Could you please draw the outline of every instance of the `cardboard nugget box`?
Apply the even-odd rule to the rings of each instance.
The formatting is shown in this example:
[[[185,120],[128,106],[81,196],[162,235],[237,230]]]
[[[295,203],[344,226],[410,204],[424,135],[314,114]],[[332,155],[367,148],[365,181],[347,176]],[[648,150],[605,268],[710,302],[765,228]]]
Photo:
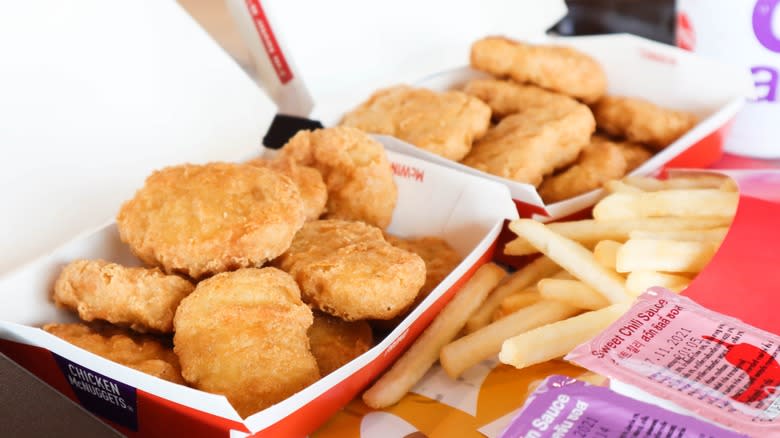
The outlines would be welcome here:
[[[577,377],[584,374],[584,370],[561,360],[546,362],[520,370],[499,363],[496,357],[472,367],[456,380],[451,379],[439,365],[435,365],[415,387],[396,405],[380,410],[372,410],[360,400],[354,400],[315,434],[316,438],[342,437],[353,438],[376,436],[410,436],[418,431],[428,436],[498,437],[541,380],[552,374],[562,374]],[[739,185],[740,197],[737,212],[727,235],[715,256],[682,294],[715,311],[738,318],[752,325],[780,335],[780,321],[775,314],[776,293],[780,288],[780,277],[772,273],[780,264],[780,230],[776,222],[780,215],[780,170],[738,171],[718,171],[733,177]],[[612,381],[613,390],[677,411],[681,409],[628,385]]]
[[[0,310],[0,350],[57,389],[127,435],[150,436],[189,435],[228,436],[234,431],[250,435],[298,436],[310,433],[356,396],[403,352],[476,269],[492,258],[496,241],[506,218],[513,218],[516,214],[507,189],[501,185],[417,159],[390,152],[389,156],[399,191],[399,199],[388,233],[406,237],[429,235],[442,237],[463,257],[463,261],[399,326],[368,352],[284,401],[242,420],[224,397],[168,382],[117,364],[85,351],[39,329],[44,323],[70,321],[76,318],[71,312],[56,308],[50,298],[54,281],[65,264],[77,258],[100,258],[126,265],[140,264],[119,239],[115,225],[109,225],[91,234],[80,237],[53,251],[48,255],[0,279],[0,291],[6,303]]]
[[[692,112],[700,118],[697,125],[666,148],[656,153],[647,161],[629,174],[635,175],[654,174],[664,168],[677,167],[694,168],[710,166],[722,156],[723,140],[736,113],[742,107],[750,89],[749,77],[746,72],[701,57],[672,46],[665,45],[632,35],[615,35],[544,38],[542,43],[570,46],[591,56],[599,62],[606,72],[608,88],[607,94],[644,98],[660,106]],[[551,220],[568,216],[593,205],[603,194],[603,190],[595,190],[570,199],[546,205],[532,185],[498,177],[439,156],[407,143],[400,143],[394,150],[441,164],[505,184],[509,188],[521,216],[528,217],[537,214]],[[471,79],[490,77],[488,74],[468,67],[462,67],[434,74],[421,80],[413,85],[438,91],[460,89]]]

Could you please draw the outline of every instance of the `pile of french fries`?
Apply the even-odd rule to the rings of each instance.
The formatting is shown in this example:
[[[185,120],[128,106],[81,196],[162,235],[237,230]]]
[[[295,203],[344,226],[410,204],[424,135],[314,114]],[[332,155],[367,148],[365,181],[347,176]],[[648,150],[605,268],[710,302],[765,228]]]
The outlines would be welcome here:
[[[508,227],[519,237],[505,246],[507,255],[541,255],[525,267],[509,275],[495,264],[489,263],[481,268],[394,366],[364,393],[363,399],[370,407],[381,408],[398,402],[438,359],[443,369],[454,379],[478,363],[497,354],[501,362],[521,368],[564,356],[576,346],[592,338],[626,312],[634,298],[651,286],[660,286],[678,292],[684,289],[712,258],[725,236],[736,211],[739,196],[734,181],[721,175],[702,174],[661,180],[645,177],[631,177],[607,183],[608,195],[593,207],[593,219],[545,224],[527,219],[513,221]]]

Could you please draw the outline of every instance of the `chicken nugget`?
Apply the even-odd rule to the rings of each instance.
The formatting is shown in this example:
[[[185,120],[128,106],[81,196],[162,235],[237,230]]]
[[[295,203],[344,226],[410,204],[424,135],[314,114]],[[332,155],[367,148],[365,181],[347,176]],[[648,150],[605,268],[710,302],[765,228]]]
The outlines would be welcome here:
[[[313,324],[308,331],[312,353],[316,360],[321,377],[327,375],[369,350],[373,344],[373,335],[370,325],[365,321],[348,321],[315,311]]]
[[[423,286],[412,304],[392,320],[381,320],[373,321],[373,326],[382,331],[389,331],[393,329],[433,291],[444,279],[462,260],[459,254],[443,239],[430,236],[406,239],[390,235],[385,233],[386,240],[397,247],[419,255],[424,261],[426,269],[426,278]]]
[[[274,264],[292,275],[301,287],[303,300],[314,308],[349,321],[365,319],[390,319],[396,316],[414,301],[425,281],[425,262],[417,255],[393,246],[384,240],[380,229],[364,223],[339,220],[320,220],[307,223],[297,234],[289,250],[277,259]]]
[[[309,349],[307,331],[313,322],[312,311],[301,301],[299,288],[288,274],[274,268],[246,268],[231,272],[221,273],[199,283],[194,292],[182,301],[175,318],[174,350],[179,357],[184,379],[198,389],[224,395],[243,418],[285,399],[319,379],[317,364]]]
[[[575,160],[582,149],[588,144],[595,127],[595,122],[592,114],[588,107],[579,103],[572,105],[546,106],[505,117],[480,140],[476,143],[470,154],[463,160],[464,164],[500,177],[537,186],[542,182],[542,178],[557,169],[566,166]]]
[[[169,333],[173,332],[173,318],[180,301],[195,289],[189,281],[175,275],[166,275],[157,268],[150,269],[138,267],[132,268],[101,260],[77,260],[64,267],[54,285],[53,300],[59,306],[69,308],[77,311],[81,319],[86,321],[103,320],[122,326],[127,326],[139,332],[152,332]]]
[[[577,105],[577,101],[570,97],[549,91],[533,85],[525,85],[505,80],[491,79],[475,79],[466,84],[463,91],[468,94],[478,98],[489,105],[495,118],[501,118],[513,114],[548,107],[573,107]]]
[[[563,172],[547,177],[540,186],[538,192],[546,203],[558,202],[601,187],[607,181],[621,178],[627,171],[627,165],[622,148],[618,145],[605,139],[598,137],[585,147],[581,153],[577,162]]]
[[[319,171],[311,167],[300,165],[288,160],[271,160],[259,158],[250,161],[246,164],[269,168],[280,172],[290,178],[297,186],[305,206],[305,214],[306,220],[316,220],[324,213],[327,200],[327,188]]]
[[[345,127],[337,127],[310,131],[301,131],[288,141],[281,151],[279,158],[315,168],[321,172],[328,193],[326,217],[351,220],[359,220],[383,228],[388,226],[392,218],[398,195],[389,161],[382,145],[365,133],[357,129]]]
[[[344,117],[341,124],[361,129],[373,133],[391,135],[433,153],[452,160],[458,161],[468,154],[474,140],[484,135],[489,126],[491,114],[489,107],[479,100],[458,91],[436,92],[431,90],[406,86],[397,86],[375,92],[369,99]]]
[[[477,41],[472,45],[470,60],[473,68],[487,72],[498,77],[508,77],[519,83],[531,83],[540,87],[568,95],[588,103],[594,102],[604,95],[607,86],[606,75],[602,67],[596,60],[584,53],[570,47],[547,45],[531,45],[500,37],[487,37]]]
[[[104,324],[95,324],[91,326],[79,323],[68,324],[49,324],[42,326],[44,330],[76,346],[107,359],[156,377],[176,383],[185,384],[181,374],[179,360],[170,346],[166,345],[164,341],[156,337],[137,334]]]
[[[427,297],[430,292],[439,285],[444,278],[461,262],[462,258],[445,240],[438,237],[428,236],[406,239],[390,235],[386,235],[388,242],[394,246],[416,254],[421,257],[425,264],[426,270],[426,279],[412,307],[414,307]]]
[[[626,172],[627,173],[635,169],[652,157],[652,153],[640,144],[628,141],[612,140],[599,136],[598,137],[603,141],[609,141],[618,146],[626,162],[627,167]],[[594,141],[596,141],[597,136],[594,136]]]
[[[134,197],[122,206],[117,218],[117,225],[122,241],[128,243],[133,252],[147,264],[161,266],[166,273],[183,273],[197,279],[216,273],[243,267],[259,266],[285,251],[304,221],[304,205],[297,187],[289,178],[273,170],[243,164],[212,163],[203,165],[183,165],[166,168],[153,173]]]
[[[609,134],[647,145],[657,150],[665,148],[697,124],[697,117],[691,113],[663,108],[641,98],[613,96],[605,96],[592,107],[598,127]]]

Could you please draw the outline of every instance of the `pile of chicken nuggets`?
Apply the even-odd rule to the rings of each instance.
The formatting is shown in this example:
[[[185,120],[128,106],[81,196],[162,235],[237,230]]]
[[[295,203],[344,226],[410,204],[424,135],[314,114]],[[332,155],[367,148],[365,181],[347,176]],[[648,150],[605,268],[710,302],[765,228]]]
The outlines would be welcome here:
[[[534,185],[546,203],[558,202],[601,187],[607,181],[620,178],[675,141],[698,122],[693,114],[660,107],[641,98],[606,95],[607,77],[598,62],[589,56],[570,47],[527,44],[499,37],[487,37],[475,42],[471,48],[470,64],[472,68],[489,74],[491,78],[471,80],[458,90],[439,92],[402,85],[380,90],[344,117],[341,124],[370,132],[395,136],[427,151],[494,175],[514,181]]]
[[[155,171],[133,198],[123,204],[116,219],[120,237],[145,266],[129,267],[103,260],[76,260],[64,267],[54,286],[53,299],[57,305],[76,312],[83,323],[44,325],[47,331],[93,353],[154,376],[227,397],[241,416],[248,416],[287,398],[370,349],[374,343],[374,328],[398,321],[426,296],[460,261],[459,255],[442,239],[431,237],[406,239],[386,234],[399,196],[383,146],[360,130],[348,126],[296,133],[273,160],[258,159],[243,163],[184,164]]]

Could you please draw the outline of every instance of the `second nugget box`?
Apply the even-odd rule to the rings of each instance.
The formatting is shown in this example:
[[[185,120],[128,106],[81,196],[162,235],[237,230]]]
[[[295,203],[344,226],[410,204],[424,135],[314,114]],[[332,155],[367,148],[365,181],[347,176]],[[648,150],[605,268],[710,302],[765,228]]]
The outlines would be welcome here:
[[[1,279],[0,288],[7,301],[0,311],[0,350],[70,398],[94,413],[125,434],[137,436],[167,436],[173,434],[196,434],[200,436],[226,436],[237,431],[246,434],[296,436],[308,434],[353,398],[388,366],[413,341],[476,268],[492,257],[496,240],[506,218],[516,217],[508,191],[500,185],[413,158],[390,152],[389,156],[399,192],[398,203],[388,232],[405,237],[431,235],[444,238],[464,259],[413,312],[379,343],[361,356],[285,400],[242,420],[225,398],[159,379],[96,356],[38,329],[41,325],[52,321],[67,322],[73,319],[71,314],[54,306],[50,299],[52,284],[64,264],[78,258],[101,258],[128,265],[137,265],[138,261],[120,241],[115,225],[111,225],[54,250],[47,256]]]
[[[675,48],[630,35],[608,35],[604,36],[557,38],[548,40],[544,43],[571,47],[590,56],[600,64],[606,74],[608,95],[636,97],[666,108],[693,113],[698,119],[696,125],[634,169],[630,174],[653,174],[670,167],[705,167],[717,161],[722,154],[723,140],[734,116],[744,103],[749,85],[748,77],[738,71]],[[534,184],[522,183],[488,173],[435,154],[406,142],[391,146],[393,150],[428,160],[505,184],[509,188],[521,216],[537,214],[553,219],[564,217],[582,210],[593,204],[602,194],[602,190],[593,190],[567,199],[545,202]],[[489,74],[467,67],[462,67],[434,74],[419,81],[414,86],[436,91],[461,90],[465,84],[474,79],[488,78]]]

